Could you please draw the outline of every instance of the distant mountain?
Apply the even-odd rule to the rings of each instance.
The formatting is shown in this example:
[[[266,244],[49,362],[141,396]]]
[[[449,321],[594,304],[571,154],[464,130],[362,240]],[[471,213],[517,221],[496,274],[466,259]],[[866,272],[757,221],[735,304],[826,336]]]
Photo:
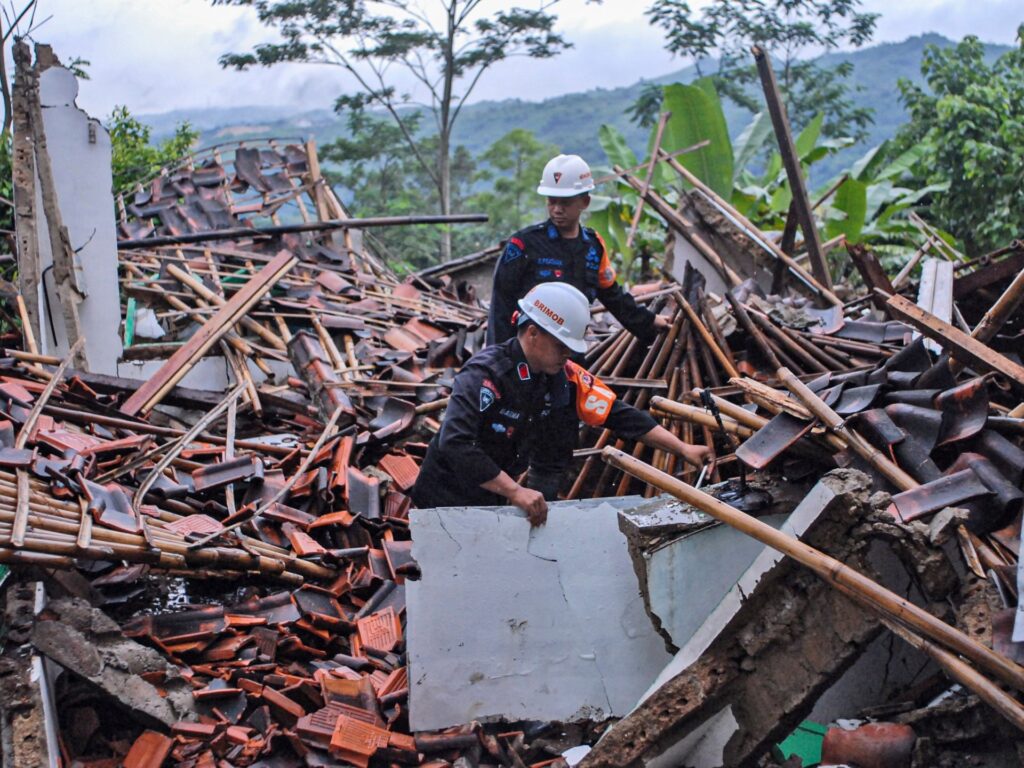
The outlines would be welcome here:
[[[645,150],[648,133],[629,122],[626,112],[646,82],[663,83],[692,81],[697,75],[693,66],[626,87],[610,89],[599,88],[534,102],[517,99],[479,102],[465,107],[456,127],[455,139],[476,155],[514,127],[527,127],[541,139],[569,152],[578,153],[598,164],[606,162],[597,138],[598,127],[606,122],[620,129],[639,155]],[[821,60],[828,65],[849,60],[854,66],[850,79],[855,103],[874,108],[874,123],[865,142],[820,165],[819,173],[823,179],[842,168],[868,148],[891,136],[906,117],[896,84],[900,77],[921,83],[920,64],[925,45],[953,46],[953,41],[936,34],[925,34],[897,43],[884,43],[850,52],[826,54]],[[168,137],[177,123],[187,119],[201,132],[201,146],[239,139],[270,136],[315,138],[320,145],[345,133],[345,123],[329,110],[321,109],[297,114],[285,108],[256,106],[249,107],[184,110],[152,115],[139,115],[139,119],[152,126],[155,138]],[[727,101],[725,109],[731,135],[736,136],[751,118],[749,113]],[[992,60],[1010,48],[989,43],[987,53]]]

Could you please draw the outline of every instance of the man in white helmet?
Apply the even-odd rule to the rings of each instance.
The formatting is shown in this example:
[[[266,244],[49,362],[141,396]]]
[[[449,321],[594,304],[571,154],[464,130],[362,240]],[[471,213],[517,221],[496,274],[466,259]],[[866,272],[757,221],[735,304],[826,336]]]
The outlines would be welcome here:
[[[589,303],[599,300],[627,330],[645,341],[652,341],[658,329],[668,328],[669,321],[638,305],[630,294],[619,285],[604,242],[594,229],[581,226],[580,219],[590,202],[590,191],[594,189],[594,181],[587,163],[577,155],[558,155],[546,164],[537,192],[547,197],[548,220],[520,231],[509,238],[495,268],[487,336],[487,344],[501,343],[516,334],[512,319],[517,303],[534,286],[547,282],[564,282],[574,286],[585,295]]]
[[[646,413],[616,400],[616,394],[569,358],[586,350],[585,332],[589,321],[589,303],[582,293],[567,283],[550,282],[536,286],[518,303],[517,332],[512,339],[486,348],[471,358],[456,376],[442,429],[432,439],[411,496],[417,507],[514,505],[525,511],[533,526],[545,523],[548,499],[555,499],[565,469],[569,466],[580,422],[613,430],[620,438],[636,440],[674,454],[699,467],[709,455],[708,447],[685,444]],[[515,481],[528,468],[526,487]]]

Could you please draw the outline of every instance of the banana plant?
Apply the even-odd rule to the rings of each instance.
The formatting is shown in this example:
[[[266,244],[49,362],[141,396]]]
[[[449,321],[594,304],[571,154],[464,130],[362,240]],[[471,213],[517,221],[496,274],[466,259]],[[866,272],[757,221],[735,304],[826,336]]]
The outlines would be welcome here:
[[[757,113],[733,142],[729,137],[721,102],[709,79],[702,79],[689,85],[675,84],[665,86],[663,105],[671,114],[662,136],[661,148],[670,153],[708,139],[709,145],[678,157],[678,161],[767,233],[783,229],[793,197],[780,153],[768,148],[773,145],[773,129],[767,113]],[[877,248],[887,260],[896,261],[913,250],[916,231],[904,214],[930,195],[944,190],[947,185],[937,184],[918,189],[903,188],[899,181],[927,151],[925,144],[916,146],[888,161],[885,142],[867,152],[847,170],[810,193],[814,201],[843,179],[829,199],[816,210],[823,236],[828,239],[843,235],[848,243],[866,242]],[[610,251],[618,257],[621,271],[627,278],[635,276],[638,252],[659,253],[664,241],[664,226],[657,214],[646,206],[632,248],[625,243],[639,196],[622,181],[605,195],[593,197],[588,223],[601,233]],[[853,138],[822,136],[823,114],[817,114],[798,134],[793,142],[806,179],[814,164],[854,143]],[[598,137],[611,165],[629,169],[641,164],[621,133],[610,125],[601,125]],[[666,163],[658,163],[652,179],[652,188],[674,205],[684,184]],[[651,130],[645,163],[649,161],[657,129]]]

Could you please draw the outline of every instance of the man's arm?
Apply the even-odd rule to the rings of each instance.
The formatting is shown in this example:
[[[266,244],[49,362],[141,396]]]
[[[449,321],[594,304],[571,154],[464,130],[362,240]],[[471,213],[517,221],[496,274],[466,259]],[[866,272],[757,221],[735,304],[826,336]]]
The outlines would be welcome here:
[[[517,237],[511,237],[507,243],[495,266],[486,339],[487,346],[501,343],[512,337],[515,331],[512,325],[512,315],[516,310],[526,263],[525,244]]]
[[[482,449],[478,440],[481,422],[487,409],[481,410],[480,406],[483,401],[480,392],[487,374],[484,369],[472,366],[462,370],[455,378],[452,392],[438,439],[437,448],[449,466],[458,468],[463,480],[469,485],[481,486],[494,478],[501,472],[500,468]],[[494,407],[493,402],[487,407]]]
[[[640,442],[651,447],[679,456],[686,461],[699,469],[708,459],[712,450],[707,446],[697,445],[684,442],[662,426],[657,425],[652,429],[637,438]]]
[[[597,297],[625,329],[644,341],[651,341],[660,327],[667,324],[656,320],[656,315],[645,307],[638,305],[633,296],[618,283],[615,269],[611,263],[607,249],[601,236],[595,232],[602,252],[600,266],[598,272],[598,284]]]
[[[613,431],[618,437],[637,440],[645,444],[681,456],[685,461],[700,467],[710,453],[710,448],[685,443],[657,423],[650,414],[624,403],[600,380],[571,361],[566,367],[567,373],[576,388],[576,409],[580,419],[591,426],[603,426]]]

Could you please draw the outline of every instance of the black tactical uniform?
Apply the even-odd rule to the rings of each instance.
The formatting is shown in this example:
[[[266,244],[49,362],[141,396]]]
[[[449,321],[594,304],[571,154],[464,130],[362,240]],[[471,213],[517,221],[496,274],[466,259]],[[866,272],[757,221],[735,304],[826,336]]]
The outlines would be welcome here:
[[[529,467],[529,486],[554,499],[563,472],[570,463],[580,420],[595,426],[605,426],[627,440],[642,436],[657,425],[650,415],[622,403],[597,379],[571,361],[557,376],[531,371],[517,337],[498,345],[488,347],[472,357],[457,375],[442,428],[432,440],[411,495],[418,508],[449,506],[486,506],[507,504],[505,499],[480,487],[504,471],[515,479]]]
[[[582,292],[592,304],[597,298],[626,329],[644,341],[653,340],[655,315],[648,309],[637,304],[631,294],[619,285],[602,239],[593,229],[581,226],[579,238],[563,239],[551,220],[523,229],[508,240],[495,268],[487,336],[487,344],[498,344],[515,335],[512,317],[517,308],[517,301],[539,283],[558,281],[568,283]]]

